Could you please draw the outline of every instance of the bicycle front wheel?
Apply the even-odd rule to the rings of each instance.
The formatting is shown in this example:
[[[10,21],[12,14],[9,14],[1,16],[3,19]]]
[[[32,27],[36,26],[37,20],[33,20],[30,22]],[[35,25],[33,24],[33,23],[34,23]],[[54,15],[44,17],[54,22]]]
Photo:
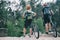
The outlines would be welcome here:
[[[37,25],[35,25],[34,28],[34,35],[38,40],[39,36],[39,30]]]

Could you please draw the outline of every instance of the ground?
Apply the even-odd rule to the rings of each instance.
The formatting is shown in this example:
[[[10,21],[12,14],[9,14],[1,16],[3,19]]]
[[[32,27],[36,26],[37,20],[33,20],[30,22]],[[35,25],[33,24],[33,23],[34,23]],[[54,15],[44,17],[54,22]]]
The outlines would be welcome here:
[[[27,34],[24,38],[23,36],[19,37],[0,37],[0,40],[60,40],[60,37],[58,37],[56,38],[51,35],[41,34],[43,35],[40,35],[39,39],[37,39],[32,35],[30,38]]]

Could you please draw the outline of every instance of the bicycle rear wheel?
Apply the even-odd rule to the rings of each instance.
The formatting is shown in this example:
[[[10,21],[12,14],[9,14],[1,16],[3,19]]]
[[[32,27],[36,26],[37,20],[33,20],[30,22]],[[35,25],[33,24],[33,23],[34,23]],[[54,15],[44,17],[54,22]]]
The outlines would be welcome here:
[[[55,37],[57,37],[57,29],[55,21],[52,26],[53,28],[52,29],[54,38]]]

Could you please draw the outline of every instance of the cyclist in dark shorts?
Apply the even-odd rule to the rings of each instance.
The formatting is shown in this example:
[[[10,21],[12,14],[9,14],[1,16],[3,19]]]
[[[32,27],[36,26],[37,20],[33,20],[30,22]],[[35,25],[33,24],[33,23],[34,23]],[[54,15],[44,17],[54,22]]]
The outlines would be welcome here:
[[[52,10],[50,8],[46,2],[43,6],[42,12],[43,14],[44,23],[45,25],[46,33],[47,35],[50,29],[51,32],[51,26],[50,19],[51,15],[53,15],[54,14]]]
[[[23,17],[24,19],[25,17],[25,23],[23,31],[25,37],[26,32],[26,28],[29,27],[30,29],[30,37],[32,33],[32,28],[31,24],[32,22],[33,16],[37,16],[35,15],[37,14],[32,11],[31,10],[31,6],[30,5],[26,5],[26,9],[28,9],[24,12]]]

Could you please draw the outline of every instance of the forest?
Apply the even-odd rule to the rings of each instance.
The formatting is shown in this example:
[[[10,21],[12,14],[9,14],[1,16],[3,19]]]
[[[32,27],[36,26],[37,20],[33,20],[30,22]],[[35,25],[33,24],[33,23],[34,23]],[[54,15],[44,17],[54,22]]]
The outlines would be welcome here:
[[[25,9],[26,4],[24,0],[19,0],[19,2],[17,6],[16,4],[16,9],[12,7],[8,6],[12,4],[13,6],[15,3],[16,2],[12,2],[8,1],[9,2],[2,0],[0,2],[0,33],[1,35],[0,36],[11,36],[15,37],[13,36],[19,37],[23,35],[23,34],[24,20],[26,20],[22,18],[22,15],[26,9],[26,7]],[[28,2],[28,4],[29,2],[32,8],[32,12],[33,11],[37,13],[36,20],[35,20],[37,24],[38,22],[39,29],[43,34],[45,31],[45,29],[42,16],[41,13],[43,6],[42,8],[42,4],[41,6],[40,3],[36,5],[35,4],[37,1],[38,3],[38,0],[36,1],[32,0]],[[57,30],[60,34],[60,0],[56,0],[58,1],[55,3],[49,3],[50,7],[54,12],[53,21],[56,21],[57,25]],[[26,32],[29,33],[29,30]]]

